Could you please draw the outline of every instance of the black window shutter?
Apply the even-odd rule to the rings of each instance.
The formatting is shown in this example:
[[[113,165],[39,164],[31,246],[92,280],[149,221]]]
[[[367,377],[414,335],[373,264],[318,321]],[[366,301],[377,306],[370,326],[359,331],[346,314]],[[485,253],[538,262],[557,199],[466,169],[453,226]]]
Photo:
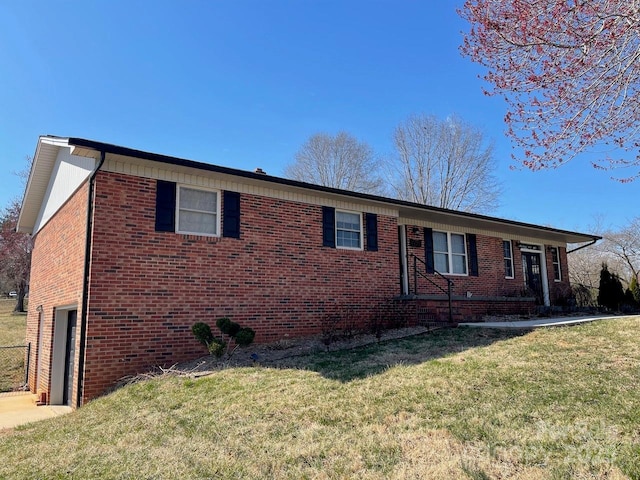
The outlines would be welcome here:
[[[328,247],[335,248],[335,209],[331,207],[322,206],[323,220],[323,246]]]
[[[426,269],[427,273],[435,273],[434,261],[434,257],[433,232],[431,228],[424,228],[425,250],[425,257]]]
[[[155,224],[155,230],[158,231],[175,232],[175,220],[176,198],[176,184],[172,182],[157,180],[156,201]]]
[[[377,214],[366,213],[366,247],[368,251],[378,251],[378,230],[377,228],[378,224],[377,219]]]
[[[240,238],[240,196],[239,192],[225,191],[223,193],[223,237]]]
[[[469,256],[469,276],[478,276],[478,258],[477,251],[476,234],[466,234],[468,252]]]

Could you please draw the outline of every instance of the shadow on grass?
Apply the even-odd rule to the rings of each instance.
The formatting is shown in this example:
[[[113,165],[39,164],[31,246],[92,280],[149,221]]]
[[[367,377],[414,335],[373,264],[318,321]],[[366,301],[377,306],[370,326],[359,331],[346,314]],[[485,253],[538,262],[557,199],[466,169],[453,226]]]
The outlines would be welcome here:
[[[483,329],[466,327],[460,327],[453,329],[443,329],[400,339],[390,340],[349,349],[312,354],[275,360],[266,360],[258,362],[261,366],[271,368],[296,368],[317,372],[326,378],[343,382],[347,382],[382,373],[395,366],[404,365],[415,365],[442,358],[476,348],[522,336],[532,330]]]

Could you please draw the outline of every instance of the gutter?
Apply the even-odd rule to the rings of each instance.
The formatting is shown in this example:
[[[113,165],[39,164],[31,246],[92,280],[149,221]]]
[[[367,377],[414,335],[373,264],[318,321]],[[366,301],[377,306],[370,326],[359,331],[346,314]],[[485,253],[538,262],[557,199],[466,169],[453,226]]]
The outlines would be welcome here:
[[[252,172],[153,153],[85,139],[71,137],[67,139],[70,145],[120,156],[130,157],[177,166],[190,168],[281,185],[290,187],[359,199],[383,204],[387,206],[402,207],[417,210],[421,212],[430,212],[483,221],[519,227],[561,235],[582,237],[582,242],[595,237],[591,235],[553,228],[479,214],[464,212],[412,202],[359,192],[350,191],[329,187]]]
[[[568,254],[575,252],[587,247],[594,245],[597,241],[601,239],[601,237],[596,237],[598,238],[593,238],[592,241],[584,245],[582,245],[571,250],[566,252],[568,256]]]
[[[105,161],[106,153],[104,150],[100,152],[100,160],[98,164],[91,174],[89,180],[88,202],[87,209],[87,227],[86,232],[85,255],[83,281],[82,308],[80,324],[80,343],[78,369],[76,408],[80,408],[82,401],[85,357],[86,345],[86,338],[88,311],[88,302],[89,280],[91,258],[90,254],[92,245],[93,218],[94,203],[93,199],[94,193],[95,177]]]

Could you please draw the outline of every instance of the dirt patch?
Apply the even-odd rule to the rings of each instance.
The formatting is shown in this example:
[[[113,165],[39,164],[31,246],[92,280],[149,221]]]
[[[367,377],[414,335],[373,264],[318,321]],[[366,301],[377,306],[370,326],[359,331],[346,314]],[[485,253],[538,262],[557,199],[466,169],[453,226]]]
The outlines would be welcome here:
[[[269,344],[254,345],[244,348],[239,348],[234,351],[231,357],[225,355],[219,359],[212,356],[205,356],[193,361],[175,365],[171,370],[196,376],[205,375],[224,368],[256,365],[269,366],[286,359],[322,352],[347,350],[373,344],[417,335],[421,335],[434,330],[424,327],[411,327],[386,331],[378,340],[374,334],[365,334],[357,335],[349,339],[335,341],[326,346],[323,342],[321,336],[317,336],[298,339],[285,339]]]

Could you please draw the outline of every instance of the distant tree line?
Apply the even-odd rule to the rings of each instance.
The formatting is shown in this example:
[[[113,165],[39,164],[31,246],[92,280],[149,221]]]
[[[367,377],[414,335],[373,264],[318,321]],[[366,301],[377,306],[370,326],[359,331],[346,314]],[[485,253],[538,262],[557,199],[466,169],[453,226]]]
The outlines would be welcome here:
[[[619,229],[603,229],[597,225],[592,229],[604,238],[595,245],[579,250],[568,255],[570,278],[574,291],[579,291],[580,304],[586,305],[600,305],[615,310],[640,307],[640,289],[639,285],[640,267],[640,217],[636,217]]]

